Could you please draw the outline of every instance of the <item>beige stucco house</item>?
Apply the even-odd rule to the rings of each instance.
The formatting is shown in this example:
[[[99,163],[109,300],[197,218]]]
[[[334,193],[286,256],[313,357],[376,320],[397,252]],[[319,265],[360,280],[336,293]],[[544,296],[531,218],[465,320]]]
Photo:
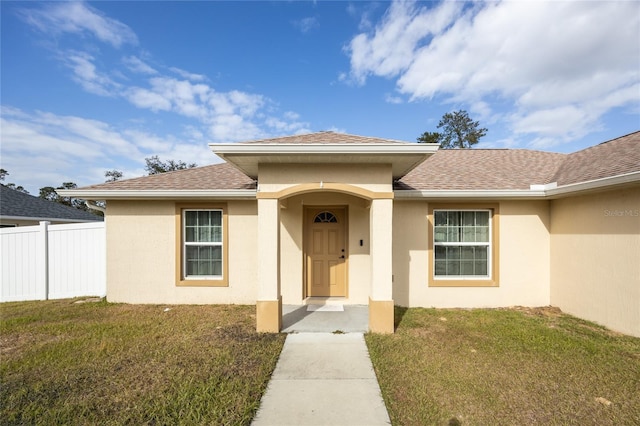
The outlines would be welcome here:
[[[640,337],[640,131],[570,154],[505,149],[438,150],[438,146],[327,132],[309,134],[239,143],[210,144],[211,150],[226,161],[220,164],[86,187],[64,192],[77,197],[107,201],[107,297],[110,301],[132,303],[257,304],[257,331],[277,332],[281,329],[282,304],[302,304],[323,301],[369,305],[370,331],[388,333],[394,330],[393,307],[455,307],[558,306],[561,310]]]

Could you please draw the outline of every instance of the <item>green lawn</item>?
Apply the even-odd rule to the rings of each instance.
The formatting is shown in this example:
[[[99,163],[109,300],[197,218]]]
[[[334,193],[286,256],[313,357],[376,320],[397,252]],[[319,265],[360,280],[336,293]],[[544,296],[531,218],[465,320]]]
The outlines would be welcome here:
[[[72,299],[41,302],[5,303],[0,305],[0,424],[133,424],[249,424],[255,413],[281,350],[285,335],[259,334],[255,332],[255,306],[171,306],[110,304],[105,302],[77,304]]]
[[[396,308],[397,333],[393,335],[368,334],[365,337],[393,425],[640,425],[640,339],[624,336],[552,309],[450,310]]]
[[[285,340],[283,335],[255,333],[254,306],[173,306],[76,303],[70,300],[10,303],[0,304],[0,424],[250,424]],[[552,309],[450,310],[396,308],[397,334],[365,336],[393,425],[542,425],[640,425],[640,339],[620,335]]]

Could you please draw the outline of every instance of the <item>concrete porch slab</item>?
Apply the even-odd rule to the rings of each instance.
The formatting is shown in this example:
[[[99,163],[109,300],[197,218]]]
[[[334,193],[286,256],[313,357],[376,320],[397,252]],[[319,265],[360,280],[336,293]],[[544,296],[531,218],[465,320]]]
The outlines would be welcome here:
[[[369,327],[369,310],[367,305],[344,305],[344,311],[307,311],[307,305],[282,305],[282,327],[281,331],[285,333],[300,332],[317,332],[331,333],[335,332],[352,333],[364,333],[368,331]]]

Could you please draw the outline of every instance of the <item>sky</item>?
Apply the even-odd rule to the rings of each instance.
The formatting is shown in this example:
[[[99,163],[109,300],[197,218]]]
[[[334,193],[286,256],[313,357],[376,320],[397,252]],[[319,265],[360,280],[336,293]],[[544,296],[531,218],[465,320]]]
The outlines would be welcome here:
[[[104,171],[118,169],[128,178],[144,175],[145,158],[158,155],[161,160],[180,160],[202,166],[222,161],[208,149],[208,143],[240,141],[327,130],[413,142],[425,131],[435,131],[442,114],[462,109],[489,131],[476,148],[515,148],[573,152],[640,129],[640,1],[364,2],[360,1],[275,2],[151,1],[68,2],[0,2],[0,99],[0,167],[10,172],[4,182],[23,186],[35,196],[41,187],[73,182],[81,186],[104,182]]]

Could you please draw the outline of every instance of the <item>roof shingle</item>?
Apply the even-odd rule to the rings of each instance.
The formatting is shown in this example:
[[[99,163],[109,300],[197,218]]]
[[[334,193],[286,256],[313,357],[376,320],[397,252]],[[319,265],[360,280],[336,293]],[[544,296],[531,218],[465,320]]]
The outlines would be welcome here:
[[[256,189],[256,182],[245,175],[229,164],[225,163],[211,165],[164,173],[83,187],[83,190],[203,190],[217,190]]]
[[[280,137],[242,142],[240,144],[405,144],[410,143],[396,140],[371,137],[361,136],[341,133],[330,131],[322,131],[313,133]]]
[[[585,149],[568,155],[551,180],[557,182],[559,186],[577,183],[640,171],[640,132],[635,132]]]
[[[409,173],[394,183],[395,190],[528,190],[530,186],[557,182],[559,186],[640,171],[640,132],[636,132],[571,154],[515,149],[486,149],[440,150]],[[218,164],[84,187],[79,189],[86,190],[256,190],[256,181],[248,177],[228,163]],[[362,144],[389,143],[408,144],[399,141],[350,135],[333,132],[319,132],[310,134],[251,141],[244,144]]]
[[[394,184],[394,189],[401,190],[501,190],[530,189],[530,184],[544,184],[548,182],[564,159],[566,154],[524,150],[488,149],[455,149],[453,150],[440,150]]]
[[[8,188],[4,186],[0,185],[0,216],[7,217],[14,217],[35,218],[51,220],[70,221],[102,221],[103,218],[88,212],[37,197]]]

